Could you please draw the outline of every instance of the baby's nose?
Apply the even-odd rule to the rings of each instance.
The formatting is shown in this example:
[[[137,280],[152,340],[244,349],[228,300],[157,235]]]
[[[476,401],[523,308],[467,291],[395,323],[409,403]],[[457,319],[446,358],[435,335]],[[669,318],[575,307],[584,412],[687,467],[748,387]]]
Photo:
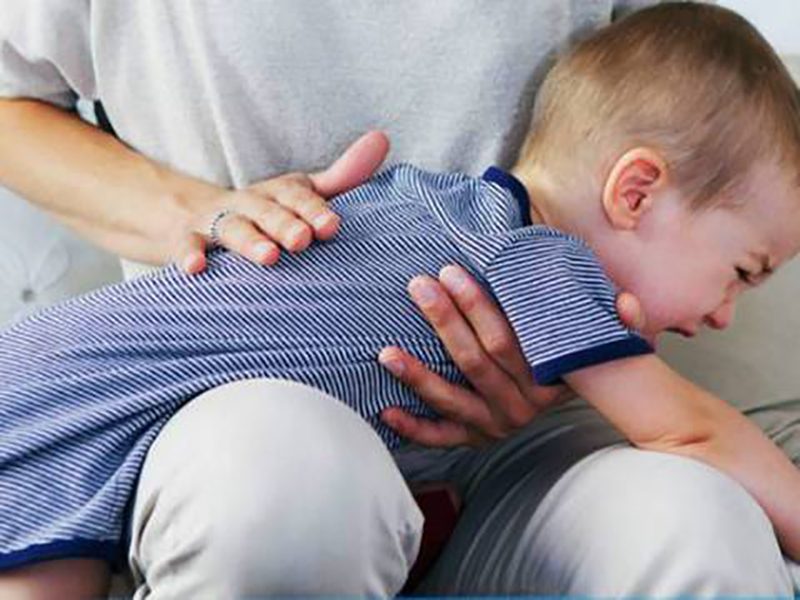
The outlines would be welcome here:
[[[703,320],[705,324],[714,329],[721,330],[727,328],[733,320],[735,311],[735,302],[729,301],[724,303],[711,313],[705,316]]]

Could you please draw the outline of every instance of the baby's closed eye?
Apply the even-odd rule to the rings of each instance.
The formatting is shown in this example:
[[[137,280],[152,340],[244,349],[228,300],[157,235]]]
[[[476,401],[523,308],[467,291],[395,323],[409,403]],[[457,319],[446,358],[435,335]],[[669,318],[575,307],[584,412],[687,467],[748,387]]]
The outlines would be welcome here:
[[[756,283],[751,272],[741,267],[736,266],[735,270],[738,280],[749,286],[753,286],[757,284]]]

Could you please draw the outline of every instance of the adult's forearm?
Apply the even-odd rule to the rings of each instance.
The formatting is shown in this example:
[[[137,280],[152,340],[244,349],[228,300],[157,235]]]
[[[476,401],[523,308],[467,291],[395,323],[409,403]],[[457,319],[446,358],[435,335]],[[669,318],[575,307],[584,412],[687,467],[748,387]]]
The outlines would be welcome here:
[[[195,203],[207,201],[221,190],[214,186],[175,172],[137,153],[111,136],[84,122],[75,114],[36,100],[0,100],[0,183],[41,207],[94,243],[114,253],[130,259],[155,264],[163,264],[169,260],[172,236],[190,216]]]

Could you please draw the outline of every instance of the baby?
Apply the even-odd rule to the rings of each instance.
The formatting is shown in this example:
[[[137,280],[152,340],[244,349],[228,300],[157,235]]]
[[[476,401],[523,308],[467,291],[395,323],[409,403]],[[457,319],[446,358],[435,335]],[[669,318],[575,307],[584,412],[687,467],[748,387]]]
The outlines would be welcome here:
[[[491,292],[511,324],[538,384],[568,383],[639,447],[694,457],[730,474],[750,491],[770,517],[786,554],[800,559],[800,472],[755,426],[728,405],[678,376],[652,353],[653,341],[665,330],[692,336],[703,324],[722,329],[731,321],[737,295],[761,282],[800,249],[800,104],[794,84],[766,42],[742,18],[720,8],[680,3],[640,11],[584,40],[556,64],[541,88],[528,138],[511,173],[492,167],[480,177],[432,173],[399,164],[331,203],[343,221],[336,242],[316,244],[268,269],[226,252],[212,252],[206,273],[188,278],[175,267],[91,293],[41,312],[0,333],[0,570],[46,559],[82,556],[114,561],[120,557],[126,507],[148,448],[161,428],[180,407],[205,390],[235,380],[260,377],[285,378],[311,385],[346,403],[371,423],[390,447],[400,441],[378,416],[389,405],[432,417],[416,396],[380,367],[375,356],[390,343],[405,347],[450,381],[464,381],[434,333],[407,298],[406,283],[414,276],[457,261]],[[614,300],[619,287],[639,297],[649,321],[641,335],[626,329],[616,316]]]

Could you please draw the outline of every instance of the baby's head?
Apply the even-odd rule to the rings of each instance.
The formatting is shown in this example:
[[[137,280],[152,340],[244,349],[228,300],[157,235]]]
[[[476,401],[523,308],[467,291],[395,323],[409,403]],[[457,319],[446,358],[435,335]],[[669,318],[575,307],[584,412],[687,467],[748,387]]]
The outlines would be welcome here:
[[[640,11],[590,36],[560,59],[544,81],[536,103],[531,130],[513,171],[530,190],[538,217],[548,224],[581,237],[591,245],[616,285],[639,296],[648,319],[647,337],[672,329],[692,336],[703,324],[722,329],[731,321],[738,294],[757,284],[800,249],[800,93],[768,43],[744,19],[725,9],[707,5],[681,3],[661,5]]]

